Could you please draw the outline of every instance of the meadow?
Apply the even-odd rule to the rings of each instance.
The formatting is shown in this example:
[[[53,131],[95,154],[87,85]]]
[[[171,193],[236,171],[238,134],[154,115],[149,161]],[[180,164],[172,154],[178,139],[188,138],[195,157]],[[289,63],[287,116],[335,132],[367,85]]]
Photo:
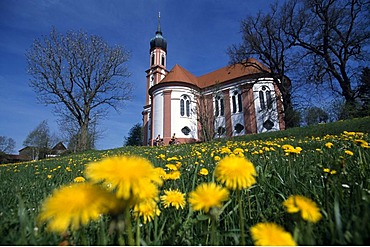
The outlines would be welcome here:
[[[229,139],[216,140],[208,143],[187,144],[159,147],[124,147],[110,150],[92,151],[37,161],[0,165],[0,171],[0,245],[252,245],[275,243],[286,245],[290,243],[300,245],[365,245],[370,243],[370,139],[369,134],[370,118],[357,119],[269,133],[258,134]],[[129,197],[122,196],[120,202],[124,204],[125,211],[113,211],[96,212],[89,209],[75,222],[67,222],[68,230],[63,229],[61,221],[56,225],[48,225],[54,219],[43,210],[47,198],[64,188],[90,183],[105,189],[114,184],[94,181],[93,166],[106,160],[113,161],[114,157],[142,157],[150,162],[162,182],[157,182],[154,207],[127,206],[136,188],[131,188]],[[228,184],[229,175],[218,168],[229,161],[250,160],[256,173],[247,184],[242,177],[232,185]],[[63,211],[76,201],[88,208],[100,202],[99,197],[93,198],[93,203],[85,200],[80,192],[60,195],[56,207]],[[212,191],[214,198],[208,198],[207,189],[203,186],[204,195],[199,196],[201,185],[217,185],[217,192]],[[206,209],[204,198],[216,200]],[[119,187],[108,190],[115,195],[120,191]],[[133,176],[142,172],[131,170],[126,173]],[[271,223],[269,228],[259,223]],[[150,192],[144,186],[142,192]],[[54,231],[58,227],[63,230]]]

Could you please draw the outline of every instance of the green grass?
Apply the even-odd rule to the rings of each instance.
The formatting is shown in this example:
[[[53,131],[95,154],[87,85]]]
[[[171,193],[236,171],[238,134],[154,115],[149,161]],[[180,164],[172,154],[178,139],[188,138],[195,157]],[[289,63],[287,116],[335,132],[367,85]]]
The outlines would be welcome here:
[[[70,232],[68,237],[49,232],[36,219],[43,201],[55,189],[72,182],[76,176],[84,176],[86,164],[116,155],[138,155],[149,159],[155,167],[166,168],[166,164],[175,163],[166,159],[175,156],[181,161],[181,179],[165,181],[159,191],[170,189],[178,189],[187,195],[199,184],[214,181],[213,172],[216,165],[215,156],[224,157],[237,148],[243,148],[245,157],[252,161],[258,173],[257,182],[252,188],[242,191],[246,238],[246,245],[254,245],[248,229],[259,222],[275,222],[292,234],[299,245],[363,245],[370,242],[370,159],[370,149],[359,146],[355,141],[359,139],[369,142],[370,117],[282,131],[259,134],[204,143],[163,147],[126,147],[109,150],[88,152],[51,159],[0,166],[0,245],[57,245],[67,238],[70,244],[107,245],[117,245],[117,237],[108,231],[110,219],[107,215],[79,230]],[[192,210],[187,202],[185,209],[165,208],[159,203],[161,215],[145,225],[138,225],[140,230],[140,243],[150,245],[211,245],[211,222],[207,214]],[[230,190],[230,200],[224,203],[224,207],[216,226],[218,245],[240,245],[240,220],[236,192]],[[324,218],[316,224],[303,221],[298,215],[287,213],[282,204],[291,195],[302,195],[316,202]],[[286,155],[281,147],[285,144],[303,148],[299,154]],[[200,168],[206,168],[210,173],[206,176],[198,175]],[[336,171],[336,175],[324,172],[325,167]],[[137,228],[137,221],[132,219],[133,230]],[[333,143],[333,147],[329,149],[324,145],[329,142]],[[343,131],[365,133],[362,135],[357,133],[343,134]],[[346,150],[351,151],[353,155],[346,154]]]

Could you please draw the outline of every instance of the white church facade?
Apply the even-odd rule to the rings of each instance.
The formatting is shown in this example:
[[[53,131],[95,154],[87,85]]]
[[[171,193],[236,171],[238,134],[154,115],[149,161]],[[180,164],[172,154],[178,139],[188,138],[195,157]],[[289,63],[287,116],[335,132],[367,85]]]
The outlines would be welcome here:
[[[159,22],[155,37],[150,40],[150,66],[146,73],[147,88],[146,101],[143,112],[143,145],[153,145],[155,139],[159,134],[166,146],[174,133],[179,143],[190,143],[222,137],[229,137],[284,129],[283,112],[280,92],[273,80],[260,70],[264,65],[254,59],[248,60],[249,67],[239,64],[227,66],[201,76],[196,76],[177,64],[170,71],[166,69],[167,57],[167,43],[162,34]]]

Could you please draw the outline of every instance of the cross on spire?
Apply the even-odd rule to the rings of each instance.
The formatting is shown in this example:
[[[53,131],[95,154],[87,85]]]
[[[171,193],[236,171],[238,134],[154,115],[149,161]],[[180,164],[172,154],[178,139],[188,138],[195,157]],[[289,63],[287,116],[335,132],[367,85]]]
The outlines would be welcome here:
[[[162,34],[160,24],[160,12],[158,12],[158,23],[157,32],[156,33],[158,34]]]

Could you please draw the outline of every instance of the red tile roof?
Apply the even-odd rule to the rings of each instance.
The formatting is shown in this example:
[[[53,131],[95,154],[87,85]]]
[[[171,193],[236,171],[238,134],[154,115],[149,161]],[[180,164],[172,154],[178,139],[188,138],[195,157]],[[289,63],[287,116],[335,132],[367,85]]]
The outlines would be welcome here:
[[[173,82],[182,82],[189,83],[196,86],[200,88],[206,88],[215,85],[215,84],[227,82],[238,78],[246,76],[250,76],[261,73],[265,70],[269,70],[262,64],[254,59],[250,59],[244,64],[238,64],[227,66],[201,76],[197,77],[179,65],[177,63],[166,76],[159,84]]]
[[[177,63],[170,71],[163,80],[162,80],[158,83],[175,82],[184,82],[196,85],[197,87],[198,85],[198,81],[197,77],[192,74],[188,71],[179,65]]]

